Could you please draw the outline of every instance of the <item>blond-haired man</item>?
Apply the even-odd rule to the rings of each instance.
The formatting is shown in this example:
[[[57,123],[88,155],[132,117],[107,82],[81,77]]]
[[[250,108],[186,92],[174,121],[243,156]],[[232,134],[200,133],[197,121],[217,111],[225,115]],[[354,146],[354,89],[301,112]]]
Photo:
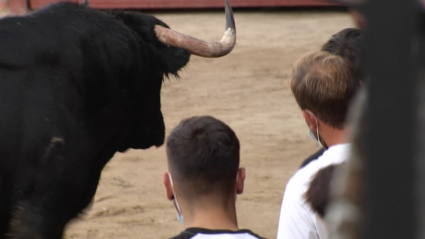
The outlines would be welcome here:
[[[313,176],[321,169],[334,164],[338,164],[346,160],[349,152],[348,135],[345,124],[345,120],[349,105],[359,86],[350,62],[338,56],[325,52],[313,52],[303,56],[294,63],[291,84],[291,89],[309,129],[309,135],[315,139],[326,151],[316,160],[297,171],[287,184],[283,198],[279,222],[278,239],[325,239],[328,235],[326,226],[322,218],[306,203],[304,195],[307,190]]]

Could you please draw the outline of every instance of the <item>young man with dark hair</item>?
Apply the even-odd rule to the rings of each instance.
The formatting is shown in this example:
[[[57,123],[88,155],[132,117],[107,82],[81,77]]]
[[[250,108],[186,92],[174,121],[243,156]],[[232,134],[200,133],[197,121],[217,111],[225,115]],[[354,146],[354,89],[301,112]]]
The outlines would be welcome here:
[[[222,122],[209,116],[186,118],[172,131],[166,142],[166,149],[169,172],[164,174],[164,182],[167,198],[173,200],[178,213],[178,218],[186,229],[173,239],[187,239],[191,238],[202,239],[224,238],[229,239],[256,239],[261,237],[248,230],[239,230],[236,215],[236,195],[242,193],[244,188],[245,168],[239,168],[240,149],[239,140],[231,128]]]
[[[324,239],[328,237],[327,227],[320,215],[312,209],[311,205],[307,203],[304,196],[309,187],[312,177],[321,169],[333,164],[343,163],[348,157],[350,146],[345,121],[349,105],[359,87],[359,83],[356,79],[354,71],[349,61],[339,56],[321,51],[304,55],[294,63],[291,84],[291,90],[302,112],[303,117],[309,128],[311,136],[326,150],[318,159],[297,171],[287,184],[283,198],[279,222],[278,239]]]
[[[340,56],[348,60],[351,64],[353,68],[356,80],[358,80],[360,85],[362,85],[363,79],[360,62],[360,57],[362,44],[365,33],[364,30],[355,28],[346,28],[333,35],[322,47],[321,50],[327,52]],[[301,168],[308,164],[322,155],[325,150],[323,147],[316,152],[304,160],[301,166]],[[311,138],[314,139],[314,137]]]

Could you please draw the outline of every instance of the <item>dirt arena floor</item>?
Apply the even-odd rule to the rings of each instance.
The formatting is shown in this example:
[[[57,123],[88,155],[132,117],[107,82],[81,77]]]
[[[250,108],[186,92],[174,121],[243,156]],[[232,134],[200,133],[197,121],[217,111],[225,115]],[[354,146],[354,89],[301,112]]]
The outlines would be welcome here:
[[[246,168],[247,174],[244,193],[237,198],[237,205],[240,228],[248,228],[267,238],[276,238],[281,199],[287,182],[297,169],[304,158],[318,148],[317,144],[309,139],[306,126],[289,89],[289,83],[292,63],[303,53],[317,49],[334,33],[344,28],[354,26],[349,15],[341,11],[260,11],[236,12],[238,40],[235,50],[228,56],[218,59],[205,59],[193,56],[187,67],[182,71],[180,79],[165,80],[162,92],[162,108],[167,129],[171,129],[178,124],[181,119],[196,115],[212,115],[224,121],[234,129],[241,142],[241,166]],[[66,237],[70,239],[97,238],[130,238],[134,239],[157,238],[169,238],[179,233],[184,228],[176,218],[176,211],[172,203],[166,199],[162,179],[163,173],[167,170],[164,146],[147,150],[131,150],[122,154],[117,154],[104,169],[94,203],[81,218],[76,220],[67,228]],[[163,13],[155,15],[177,30],[202,38],[212,40],[220,39],[224,28],[224,13],[219,11],[204,13]]]

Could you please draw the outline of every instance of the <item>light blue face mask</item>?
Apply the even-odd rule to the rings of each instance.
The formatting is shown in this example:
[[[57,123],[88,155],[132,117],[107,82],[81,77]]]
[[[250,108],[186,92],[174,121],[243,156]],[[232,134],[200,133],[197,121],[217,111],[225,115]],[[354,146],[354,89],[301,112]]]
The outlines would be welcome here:
[[[320,139],[320,137],[318,129],[318,125],[317,120],[313,113],[308,110],[306,110],[308,113],[312,115],[315,120],[316,128],[316,135],[314,135],[314,134],[310,127],[307,128],[309,128],[308,130],[309,138],[317,142],[318,144],[321,148],[325,148],[326,150],[327,146],[326,148],[322,143]]]
[[[317,142],[320,147],[323,148],[324,148],[324,147],[321,142],[321,141],[316,138],[312,130],[309,128],[308,132],[309,136],[310,139]]]
[[[182,223],[180,224],[184,225],[184,221],[179,204],[177,198],[177,197],[174,190],[173,181],[170,173],[168,173],[168,174],[172,188],[174,196],[174,203],[178,213],[177,214],[177,219]]]
[[[177,219],[182,223],[180,224],[184,225],[184,222],[182,214],[179,212],[177,214]]]

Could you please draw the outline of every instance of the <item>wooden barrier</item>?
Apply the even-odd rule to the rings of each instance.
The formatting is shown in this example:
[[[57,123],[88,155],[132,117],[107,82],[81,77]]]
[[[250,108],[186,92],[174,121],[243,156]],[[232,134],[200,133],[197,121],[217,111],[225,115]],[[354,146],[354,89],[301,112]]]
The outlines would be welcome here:
[[[0,0],[0,12],[2,11],[6,11],[8,7],[8,1],[6,0]]]
[[[9,0],[9,8],[11,13],[16,15],[20,15],[25,14],[28,10],[28,0]]]

